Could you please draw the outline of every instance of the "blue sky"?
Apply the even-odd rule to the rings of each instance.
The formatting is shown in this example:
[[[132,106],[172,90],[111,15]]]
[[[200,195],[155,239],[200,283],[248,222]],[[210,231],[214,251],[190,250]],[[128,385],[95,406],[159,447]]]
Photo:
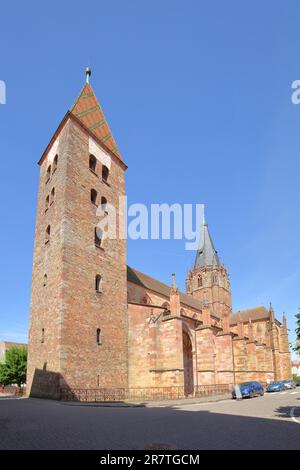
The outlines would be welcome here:
[[[0,146],[2,181],[0,187],[2,222],[0,253],[2,265],[0,339],[26,340],[28,325],[34,226],[38,179],[37,162],[61,119],[79,92],[84,82],[84,69],[88,63],[92,68],[92,85],[102,106],[124,159],[129,167],[127,174],[127,192],[129,203],[205,203],[206,216],[215,245],[231,276],[233,305],[235,310],[272,302],[279,319],[285,309],[293,338],[294,316],[299,306],[300,265],[299,182],[300,107],[291,103],[291,83],[300,77],[299,30],[300,2],[264,1],[132,0],[42,2],[36,1],[1,1],[1,46],[0,79],[5,81],[7,89],[7,105],[0,105]],[[128,264],[168,283],[174,270],[182,290],[187,269],[193,261],[194,254],[184,250],[184,241],[128,241]]]

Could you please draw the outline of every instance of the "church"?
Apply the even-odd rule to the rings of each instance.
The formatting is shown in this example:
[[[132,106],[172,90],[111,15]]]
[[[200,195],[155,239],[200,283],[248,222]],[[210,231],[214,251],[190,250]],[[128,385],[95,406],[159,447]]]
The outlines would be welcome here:
[[[288,333],[285,314],[280,322],[276,317],[271,304],[268,308],[260,306],[237,312],[232,311],[230,283],[226,268],[222,263],[214,246],[207,224],[203,221],[200,241],[193,267],[187,274],[185,292],[178,291],[175,275],[170,273],[170,285],[165,284],[127,265],[126,256],[126,238],[101,238],[97,229],[97,206],[108,204],[118,207],[119,196],[125,196],[125,173],[127,166],[122,158],[99,103],[90,84],[90,70],[87,68],[85,85],[77,98],[60,123],[39,161],[40,169],[33,262],[28,353],[27,395],[49,398],[60,398],[63,390],[120,390],[157,388],[182,391],[181,396],[193,396],[198,387],[236,384],[244,381],[257,380],[265,384],[268,380],[290,379],[291,375]]]

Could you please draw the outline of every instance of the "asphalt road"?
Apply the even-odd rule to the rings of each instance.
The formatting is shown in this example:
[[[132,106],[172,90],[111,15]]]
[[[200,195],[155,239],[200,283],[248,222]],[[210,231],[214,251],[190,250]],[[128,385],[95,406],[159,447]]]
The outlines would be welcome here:
[[[72,404],[34,399],[0,399],[0,449],[94,449],[98,450],[164,448],[183,450],[202,449],[300,449],[300,389],[271,394],[260,397],[241,401],[225,400],[220,402],[170,406],[166,407],[146,407],[124,408],[106,407],[90,404]]]

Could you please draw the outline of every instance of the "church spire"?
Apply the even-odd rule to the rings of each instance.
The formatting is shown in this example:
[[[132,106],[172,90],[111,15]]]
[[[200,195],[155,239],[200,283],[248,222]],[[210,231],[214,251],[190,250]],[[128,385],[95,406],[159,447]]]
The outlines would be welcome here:
[[[197,252],[195,261],[194,268],[209,266],[220,266],[221,264],[216,250],[215,249],[209,232],[207,223],[205,222],[204,211],[203,214],[203,220],[201,228],[201,235],[199,245]]]
[[[122,161],[122,158],[118,149],[115,141],[105,117],[102,109],[98,101],[90,84],[91,69],[88,66],[85,71],[86,75],[86,82],[81,92],[70,109],[70,113],[74,116],[101,142],[101,144]]]

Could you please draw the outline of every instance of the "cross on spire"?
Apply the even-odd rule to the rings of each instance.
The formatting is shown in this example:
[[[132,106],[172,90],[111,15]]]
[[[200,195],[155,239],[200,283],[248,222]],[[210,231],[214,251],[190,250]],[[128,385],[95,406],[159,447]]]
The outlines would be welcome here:
[[[87,66],[86,69],[86,83],[89,84],[90,82],[91,70],[89,66]]]

